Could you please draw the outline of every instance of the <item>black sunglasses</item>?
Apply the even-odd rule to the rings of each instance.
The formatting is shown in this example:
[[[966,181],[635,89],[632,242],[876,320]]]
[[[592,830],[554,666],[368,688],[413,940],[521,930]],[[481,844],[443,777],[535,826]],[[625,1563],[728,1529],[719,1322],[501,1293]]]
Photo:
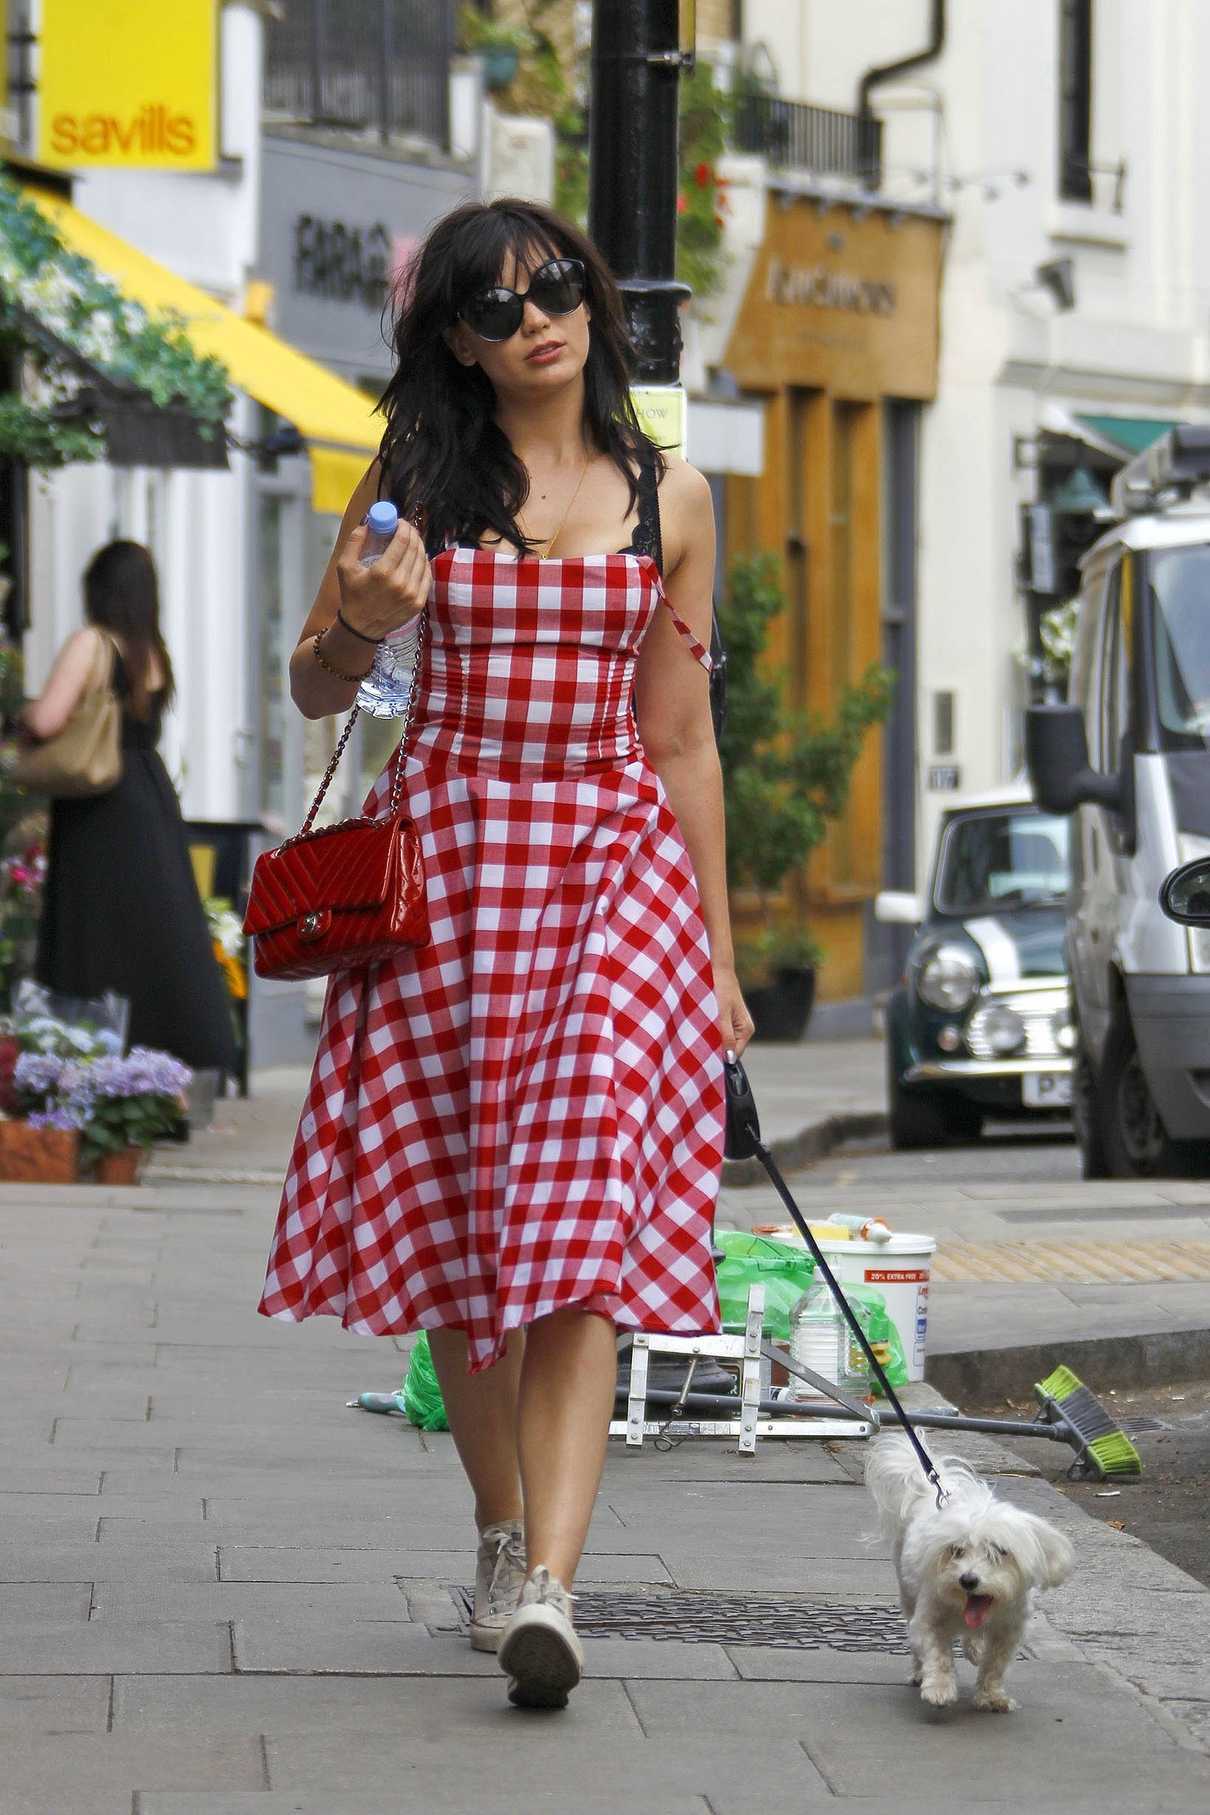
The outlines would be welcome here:
[[[470,298],[459,310],[459,317],[479,338],[491,342],[502,342],[515,334],[522,324],[526,300],[530,298],[542,313],[553,316],[569,315],[583,302],[586,290],[586,272],[582,261],[570,258],[553,258],[531,273],[528,291],[522,293],[502,286],[493,287]]]

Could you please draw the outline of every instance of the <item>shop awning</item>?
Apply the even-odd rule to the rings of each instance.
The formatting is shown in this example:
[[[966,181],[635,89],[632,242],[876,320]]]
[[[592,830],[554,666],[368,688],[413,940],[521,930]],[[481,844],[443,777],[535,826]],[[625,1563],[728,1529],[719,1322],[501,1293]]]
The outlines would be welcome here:
[[[1116,444],[1129,457],[1145,450],[1177,424],[1174,420],[1086,413],[1080,412],[1076,419],[1095,434]]]
[[[363,394],[263,328],[248,321],[53,194],[28,186],[24,192],[72,249],[90,260],[132,299],[152,311],[170,311],[178,316],[196,352],[217,358],[227,370],[231,383],[293,425],[304,439],[311,462],[313,508],[340,515],[379,445],[381,433],[372,404]]]

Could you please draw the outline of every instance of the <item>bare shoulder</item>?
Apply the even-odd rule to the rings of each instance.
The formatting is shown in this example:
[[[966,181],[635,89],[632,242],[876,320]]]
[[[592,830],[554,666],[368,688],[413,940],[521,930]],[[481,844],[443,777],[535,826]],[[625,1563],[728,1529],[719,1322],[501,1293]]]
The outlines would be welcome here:
[[[100,648],[112,646],[111,640],[102,629],[94,625],[87,624],[72,632],[62,647],[61,656],[77,664],[96,660]]]
[[[699,470],[678,456],[668,455],[666,470],[660,485],[661,529],[670,568],[677,566],[686,548],[700,546],[704,532],[713,531],[713,499],[708,481]]]

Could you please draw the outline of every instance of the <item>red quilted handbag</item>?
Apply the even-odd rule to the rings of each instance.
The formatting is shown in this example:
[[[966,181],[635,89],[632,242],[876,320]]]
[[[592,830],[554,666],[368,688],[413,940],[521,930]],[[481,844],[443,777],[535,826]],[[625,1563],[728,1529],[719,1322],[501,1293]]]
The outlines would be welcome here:
[[[277,979],[304,979],[371,964],[394,955],[401,947],[425,945],[430,933],[419,837],[411,821],[399,811],[405,755],[423,634],[418,638],[412,690],[397,754],[388,815],[379,821],[361,816],[313,830],[313,823],[359,714],[355,705],[300,832],[277,848],[262,853],[254,867],[244,924],[244,932],[254,940],[254,968],[258,976]]]

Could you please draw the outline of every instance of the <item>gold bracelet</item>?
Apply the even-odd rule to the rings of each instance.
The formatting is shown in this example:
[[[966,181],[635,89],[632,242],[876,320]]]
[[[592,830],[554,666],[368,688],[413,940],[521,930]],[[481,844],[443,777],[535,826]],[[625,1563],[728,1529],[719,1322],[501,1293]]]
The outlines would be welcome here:
[[[326,659],[321,648],[322,639],[327,631],[320,631],[313,639],[313,651],[316,662],[324,672],[348,684],[358,685],[367,678],[373,667],[360,674],[348,674],[338,669]]]

